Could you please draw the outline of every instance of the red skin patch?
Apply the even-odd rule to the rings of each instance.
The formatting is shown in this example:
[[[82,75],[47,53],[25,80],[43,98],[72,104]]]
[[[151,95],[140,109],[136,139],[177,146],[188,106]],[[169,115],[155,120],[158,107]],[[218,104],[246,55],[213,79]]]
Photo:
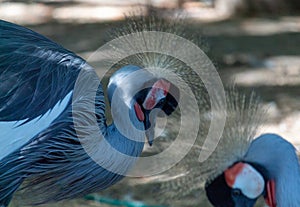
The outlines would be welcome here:
[[[267,195],[265,199],[265,201],[269,207],[276,207],[276,198],[275,185],[275,181],[273,180],[269,180],[267,183],[266,190],[267,188]]]
[[[145,117],[140,105],[136,102],[134,105],[134,109],[137,117],[139,120],[140,121],[144,121]]]
[[[158,95],[160,91],[163,91],[163,95],[166,96],[169,91],[170,85],[170,83],[165,80],[161,79],[157,81],[156,81],[149,92],[144,103],[145,105],[144,104],[145,109],[150,110],[154,108],[157,103],[158,97],[159,99]]]
[[[224,175],[225,173],[225,180],[226,182],[229,187],[233,187],[233,186],[235,182],[235,180],[238,174],[240,174],[243,169],[245,166],[245,164],[241,162],[240,162],[236,164],[226,170],[225,169]]]
[[[156,100],[156,96],[155,96],[157,89],[153,88],[155,89],[151,89],[151,90],[147,96],[147,99],[145,101],[145,108],[148,110],[154,109],[152,108],[155,106]]]
[[[164,95],[167,95],[168,92],[170,87],[170,83],[162,79],[161,79],[156,82],[155,83],[153,86],[153,88],[162,89],[164,91]]]

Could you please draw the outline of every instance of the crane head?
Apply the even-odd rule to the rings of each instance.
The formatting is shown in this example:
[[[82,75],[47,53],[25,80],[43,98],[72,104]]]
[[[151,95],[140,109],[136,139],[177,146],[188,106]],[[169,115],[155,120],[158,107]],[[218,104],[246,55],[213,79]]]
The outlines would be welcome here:
[[[142,112],[144,118],[139,120],[144,122],[146,132],[146,136],[148,140],[149,145],[151,146],[153,142],[154,136],[154,132],[156,117],[161,115],[161,111],[167,115],[169,115],[177,108],[178,103],[175,97],[170,92],[174,88],[178,94],[177,88],[168,81],[164,79],[157,79],[150,88],[146,89],[146,91],[141,101],[140,102],[138,98],[137,104],[141,104],[140,105],[141,110],[135,110],[138,117]]]
[[[145,69],[140,68],[132,65],[128,65],[116,71],[110,79],[108,87],[108,96],[111,103],[112,95],[117,87],[121,91],[118,96],[119,100],[118,101],[119,103],[124,102],[130,110],[132,108],[135,114],[135,118],[138,122],[143,123],[143,129],[145,130],[145,134],[149,144],[151,146],[153,142],[155,134],[155,130],[156,118],[164,114],[169,115],[177,108],[179,96],[179,89],[173,84],[167,80],[163,78],[157,77],[152,74]]]
[[[136,96],[136,103],[134,107],[136,115],[137,115],[138,119],[144,123],[144,127],[146,132],[146,136],[148,140],[149,145],[151,146],[153,142],[155,132],[154,130],[156,121],[156,117],[161,116],[164,112],[164,114],[169,115],[175,110],[178,104],[177,99],[178,101],[178,96],[179,92],[178,88],[168,81],[164,79],[155,79],[150,81],[150,87],[147,87],[139,92]]]
[[[260,196],[263,195],[266,189],[265,180],[263,176],[250,164],[242,162],[238,162],[224,171],[224,172],[205,187],[206,193],[209,200],[215,207],[253,207]],[[272,205],[271,207],[276,207]]]

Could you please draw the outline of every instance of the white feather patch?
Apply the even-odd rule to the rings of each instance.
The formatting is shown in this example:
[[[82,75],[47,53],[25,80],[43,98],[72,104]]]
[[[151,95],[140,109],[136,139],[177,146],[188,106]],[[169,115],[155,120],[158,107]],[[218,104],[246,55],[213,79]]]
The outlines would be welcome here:
[[[63,100],[59,101],[53,108],[48,110],[45,114],[39,116],[29,122],[25,123],[27,119],[16,121],[0,122],[0,160],[25,144],[32,138],[39,133],[45,129],[63,112],[67,105],[72,95],[72,91],[65,96]]]
[[[265,183],[263,178],[261,174],[255,170],[252,166],[248,164],[244,164],[244,166],[241,171],[236,177],[235,181],[232,187],[235,188],[240,189],[244,195],[251,199],[253,199],[259,197],[263,192]]]

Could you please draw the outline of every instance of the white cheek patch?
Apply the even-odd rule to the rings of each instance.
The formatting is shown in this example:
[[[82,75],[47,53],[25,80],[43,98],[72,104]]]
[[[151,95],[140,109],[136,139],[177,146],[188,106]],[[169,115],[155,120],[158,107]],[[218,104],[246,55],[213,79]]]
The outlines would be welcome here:
[[[225,171],[225,179],[228,185],[232,188],[236,188],[241,190],[244,195],[251,199],[254,199],[260,196],[263,192],[265,185],[265,184],[264,180],[261,174],[254,168],[250,165],[245,163],[237,163],[236,165],[229,169]]]

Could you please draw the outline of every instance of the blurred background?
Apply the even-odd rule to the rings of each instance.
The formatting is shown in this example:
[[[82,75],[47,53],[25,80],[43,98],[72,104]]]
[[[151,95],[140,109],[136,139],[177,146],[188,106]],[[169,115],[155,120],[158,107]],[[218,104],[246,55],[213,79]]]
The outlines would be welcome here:
[[[185,25],[187,33],[202,35],[204,42],[203,49],[214,62],[222,79],[225,84],[235,81],[240,90],[250,91],[254,89],[261,97],[264,106],[269,109],[269,117],[261,132],[268,132],[277,133],[292,142],[300,150],[300,0],[126,0],[46,0],[8,1],[0,0],[0,19],[16,23],[25,26],[46,36],[84,58],[88,58],[91,53],[106,42],[112,28],[122,25],[125,16],[132,13],[145,16],[154,11],[163,18],[170,19],[176,16],[185,16]],[[104,206],[117,206],[146,207],[146,204],[158,204],[146,187],[141,187],[137,184],[141,182],[147,182],[146,178],[142,179],[126,179],[113,187],[92,197],[63,202],[58,204],[44,205],[48,207],[68,206],[81,207]],[[196,195],[176,203],[171,206],[207,206],[204,195]],[[22,199],[17,196],[10,207],[22,206]],[[95,66],[96,70],[102,69]]]

